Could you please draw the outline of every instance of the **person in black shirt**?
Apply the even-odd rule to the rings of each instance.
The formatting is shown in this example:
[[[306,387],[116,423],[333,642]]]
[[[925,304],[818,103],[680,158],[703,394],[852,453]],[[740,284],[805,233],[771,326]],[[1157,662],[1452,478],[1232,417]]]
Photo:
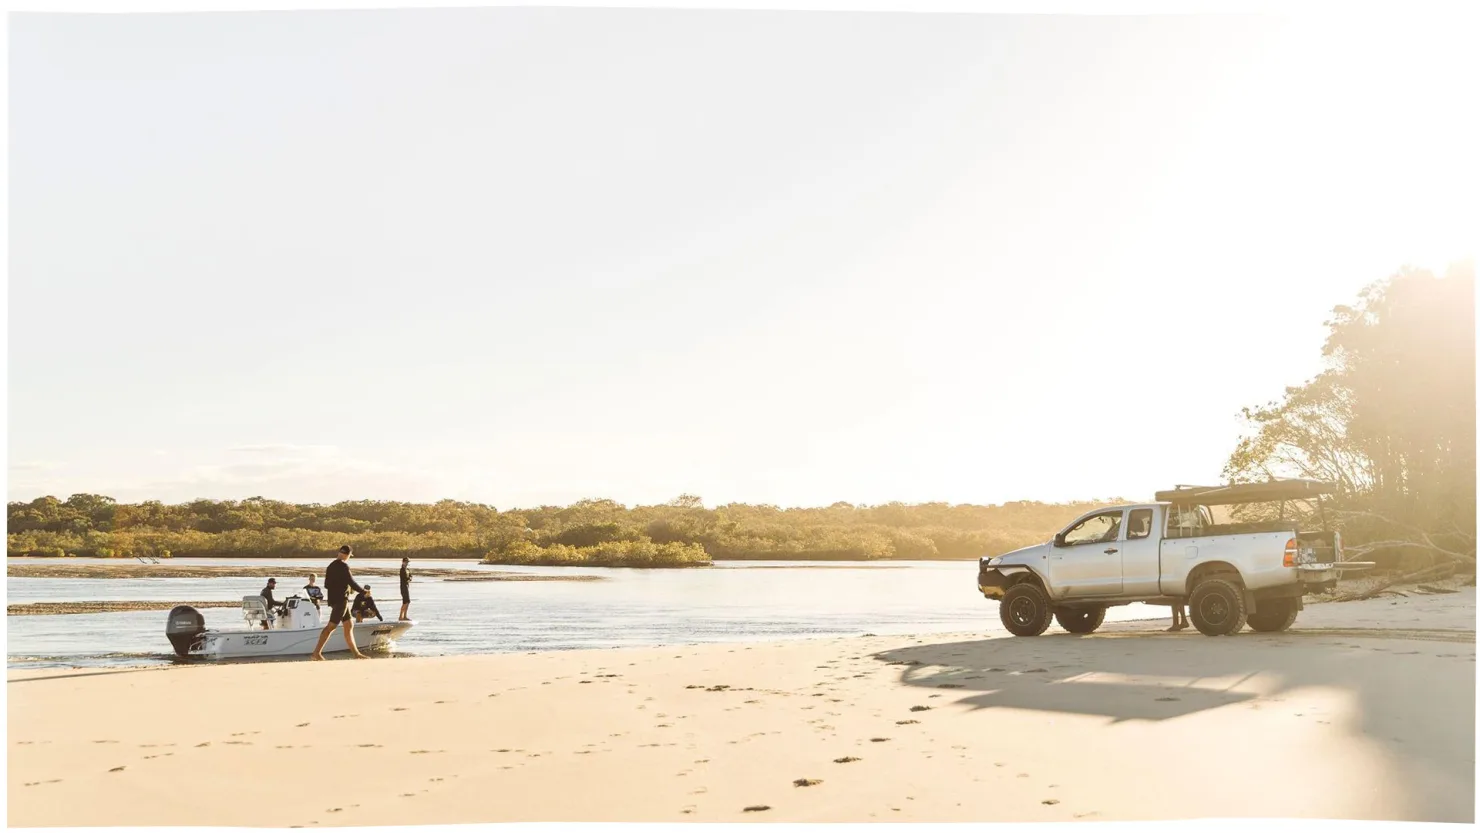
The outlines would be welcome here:
[[[409,592],[409,584],[411,580],[411,576],[409,572],[409,557],[403,557],[399,575],[400,581],[400,592],[402,603],[399,618],[400,621],[409,621],[408,610],[411,600]]]
[[[268,614],[268,618],[263,621],[263,630],[269,629],[274,607],[282,608],[282,604],[278,602],[274,599],[273,593],[276,583],[276,578],[269,578],[265,587],[258,594],[264,598]]]
[[[354,623],[348,611],[349,602],[348,592],[351,588],[362,593],[362,589],[352,578],[347,561],[353,554],[350,546],[346,545],[340,548],[337,558],[329,564],[325,572],[324,592],[331,608],[330,622],[322,629],[316,648],[311,655],[311,660],[323,660],[322,651],[336,626],[343,626],[347,647],[356,658],[369,658],[359,651],[354,640]]]
[[[367,616],[374,615],[377,619],[384,621],[371,595],[371,587],[367,584],[356,597],[353,603],[352,610],[356,623],[362,622]]]

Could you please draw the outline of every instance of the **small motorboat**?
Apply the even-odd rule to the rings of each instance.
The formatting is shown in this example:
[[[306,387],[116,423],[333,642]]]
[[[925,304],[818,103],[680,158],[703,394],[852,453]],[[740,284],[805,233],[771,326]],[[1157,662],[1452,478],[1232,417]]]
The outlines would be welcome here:
[[[262,596],[243,596],[241,611],[247,627],[230,629],[209,629],[200,611],[186,605],[177,606],[169,614],[166,635],[178,655],[187,658],[231,658],[305,656],[312,654],[325,622],[321,621],[319,609],[309,599],[294,595],[285,599],[281,614],[274,616]],[[356,646],[362,651],[388,649],[416,623],[412,621],[386,621],[374,620],[353,624]],[[323,649],[325,653],[349,650],[342,625],[335,628]]]

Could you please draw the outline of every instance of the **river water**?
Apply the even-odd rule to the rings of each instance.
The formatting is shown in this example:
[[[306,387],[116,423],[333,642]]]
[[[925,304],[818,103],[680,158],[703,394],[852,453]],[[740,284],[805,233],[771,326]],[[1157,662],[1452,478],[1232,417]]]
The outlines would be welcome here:
[[[445,581],[425,576],[413,582],[411,615],[418,625],[396,646],[395,655],[423,656],[769,640],[872,634],[1002,632],[996,603],[984,600],[975,588],[976,562],[722,562],[711,568],[641,569],[491,567],[465,561],[420,561],[414,566],[554,575],[597,575],[604,581]],[[8,617],[8,665],[11,669],[163,664],[174,661],[164,634],[166,610],[138,612]],[[235,600],[258,591],[266,581],[260,578],[217,578],[77,579],[7,578],[7,603],[103,600]],[[321,573],[327,559],[297,560],[170,559],[174,565],[242,565],[279,567],[279,599],[296,590],[307,572]],[[394,619],[400,608],[395,578],[370,578],[383,615]],[[1166,608],[1132,605],[1110,609],[1107,621],[1168,616]],[[208,627],[241,627],[238,608],[203,609]],[[360,567],[397,567],[396,561],[352,561]]]

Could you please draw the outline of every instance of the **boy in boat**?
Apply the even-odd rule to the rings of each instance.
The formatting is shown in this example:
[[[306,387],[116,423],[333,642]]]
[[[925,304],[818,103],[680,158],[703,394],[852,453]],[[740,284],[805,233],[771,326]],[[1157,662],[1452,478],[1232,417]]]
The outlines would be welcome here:
[[[363,622],[366,617],[373,614],[377,619],[384,621],[371,595],[371,587],[367,584],[355,598],[352,608],[353,615],[356,623]]]
[[[412,580],[409,571],[409,557],[403,557],[399,575],[400,583],[400,592],[402,604],[398,621],[409,621],[408,611],[411,600],[409,592],[409,584]]]
[[[322,650],[336,627],[343,627],[348,650],[357,658],[369,658],[359,651],[354,640],[354,623],[349,613],[348,591],[352,588],[358,592],[363,590],[352,578],[347,562],[352,555],[352,549],[348,544],[341,547],[335,560],[331,561],[326,570],[324,587],[327,599],[331,606],[330,621],[322,630],[315,649],[310,658],[314,660],[323,660]]]
[[[318,610],[324,598],[322,588],[315,583],[316,578],[315,574],[308,574],[308,582],[303,588],[307,597],[314,605]]]

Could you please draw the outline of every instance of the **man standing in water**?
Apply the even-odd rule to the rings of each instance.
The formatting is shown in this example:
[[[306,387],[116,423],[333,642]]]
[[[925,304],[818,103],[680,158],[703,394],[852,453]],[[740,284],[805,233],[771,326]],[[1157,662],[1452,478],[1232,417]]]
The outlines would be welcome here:
[[[400,592],[402,603],[399,617],[399,621],[409,621],[408,610],[411,600],[409,592],[409,584],[411,580],[411,576],[409,572],[409,557],[403,557],[399,575],[400,583]]]
[[[357,658],[369,658],[359,651],[354,640],[354,622],[349,611],[348,591],[352,588],[357,592],[364,592],[352,577],[346,561],[352,556],[352,548],[346,544],[340,548],[337,558],[328,565],[325,574],[324,589],[331,608],[330,622],[322,630],[316,647],[311,656],[311,660],[323,660],[322,650],[336,627],[342,624],[348,649]]]

